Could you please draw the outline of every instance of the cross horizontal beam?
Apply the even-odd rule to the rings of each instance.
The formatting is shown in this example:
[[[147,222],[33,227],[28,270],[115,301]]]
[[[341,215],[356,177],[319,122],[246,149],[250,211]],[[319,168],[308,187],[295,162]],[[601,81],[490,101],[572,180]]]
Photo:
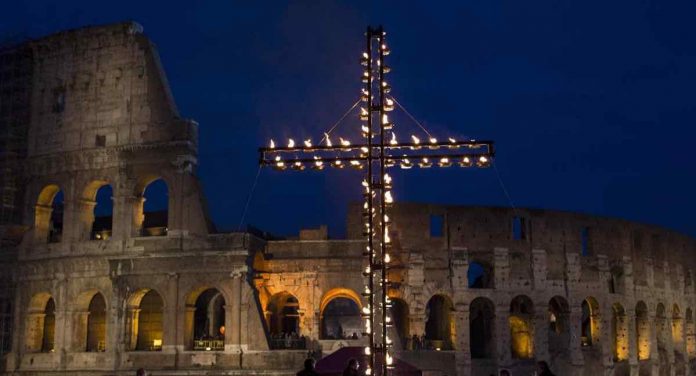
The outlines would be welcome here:
[[[489,154],[493,156],[493,141],[468,140],[466,141],[423,143],[417,143],[413,142],[407,143],[402,142],[385,144],[384,148],[390,150],[410,149],[415,150],[423,148],[435,149],[444,148],[462,148],[460,147],[476,148],[485,147],[489,149]],[[303,152],[328,151],[349,151],[356,149],[367,148],[369,144],[349,144],[347,145],[326,145],[287,147],[263,147],[258,149],[260,153],[271,153],[276,152],[280,153]],[[378,144],[372,144],[373,148],[377,149],[381,146]]]
[[[397,155],[384,155],[387,167],[395,166],[398,162],[401,168],[406,169],[416,166],[421,168],[438,167],[449,167],[456,163],[463,167],[488,167],[494,154],[493,142],[488,141],[462,141],[458,142],[444,142],[423,144],[419,143],[398,143],[383,147],[389,151],[401,153]],[[290,168],[296,170],[303,170],[308,166],[319,171],[327,166],[342,168],[347,166],[362,170],[367,165],[367,161],[378,161],[382,158],[376,153],[368,153],[370,146],[375,150],[376,146],[358,144],[358,145],[264,148],[259,149],[261,165],[274,167],[279,170]],[[329,153],[341,153],[336,155]]]

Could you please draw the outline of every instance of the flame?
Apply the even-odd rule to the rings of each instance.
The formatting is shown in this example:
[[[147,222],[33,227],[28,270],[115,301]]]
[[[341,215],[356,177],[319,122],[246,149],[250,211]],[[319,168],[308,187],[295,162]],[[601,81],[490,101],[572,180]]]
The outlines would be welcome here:
[[[291,148],[293,148],[295,145],[295,141],[293,139],[289,139],[288,143],[288,147]]]
[[[368,132],[369,134],[369,128],[367,126],[363,125],[361,126],[362,132],[363,132],[367,134]]]
[[[273,139],[270,140],[270,145],[268,146],[272,149],[275,148],[275,143]]]
[[[455,139],[450,137],[450,138],[447,139],[452,143],[456,143],[456,140]]]
[[[391,145],[396,145],[397,143],[397,141],[395,133],[392,132],[392,136],[390,142]]]
[[[414,144],[418,144],[420,143],[420,139],[414,135],[411,135],[412,140]]]
[[[308,139],[304,141],[304,145],[307,147],[312,147],[312,143],[311,139]]]
[[[384,258],[384,262],[387,263],[388,263],[392,260],[391,259],[389,254],[385,254]],[[388,237],[389,236],[385,237],[388,238]],[[388,241],[387,242],[388,244]]]
[[[330,138],[328,133],[324,133],[326,140],[326,146],[331,147],[332,145]]]
[[[340,144],[343,146],[350,146],[350,141],[346,140],[342,138],[339,138]]]
[[[387,173],[384,176],[384,183],[387,185],[391,184],[392,180],[391,176]]]
[[[387,97],[386,102],[387,106],[391,106],[395,103],[394,102],[392,99],[388,98]]]
[[[385,203],[393,203],[393,197],[391,193],[391,191],[386,191],[385,194]]]
[[[389,123],[388,116],[387,114],[383,114],[382,118],[382,122],[383,124],[387,124]]]
[[[367,59],[369,57],[367,53],[368,52],[363,52],[363,58]]]
[[[433,137],[430,137],[429,139],[430,143],[434,144],[437,143],[437,139]]]

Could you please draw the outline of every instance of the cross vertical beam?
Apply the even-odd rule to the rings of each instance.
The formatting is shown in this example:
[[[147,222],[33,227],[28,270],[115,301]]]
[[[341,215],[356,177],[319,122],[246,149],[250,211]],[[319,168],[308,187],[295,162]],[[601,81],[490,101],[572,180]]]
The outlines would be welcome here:
[[[390,71],[384,59],[390,53],[382,26],[376,28],[368,27],[366,34],[366,49],[360,61],[364,69],[361,81],[366,85],[362,88],[361,99],[367,105],[360,110],[361,133],[366,142],[354,145],[349,141],[339,137],[339,145],[333,145],[327,133],[323,140],[325,144],[312,145],[312,139],[304,140],[303,145],[297,146],[292,138],[285,147],[277,146],[272,139],[269,147],[259,148],[259,165],[273,167],[278,170],[290,170],[303,171],[308,166],[315,170],[323,170],[327,165],[341,170],[346,166],[365,171],[363,212],[366,247],[363,254],[367,262],[363,274],[366,280],[363,295],[367,303],[362,312],[365,323],[364,336],[368,336],[368,345],[364,350],[369,359],[365,374],[369,376],[387,376],[393,365],[392,342],[388,329],[391,325],[389,292],[390,239],[388,210],[394,200],[391,193],[392,183],[387,169],[398,165],[403,169],[409,169],[415,166],[422,168],[439,167],[449,167],[456,163],[462,167],[488,167],[494,155],[493,142],[470,140],[458,141],[450,138],[446,141],[439,141],[426,132],[428,137],[425,143],[413,134],[410,142],[398,142],[387,113],[393,110],[395,101],[389,94],[391,89],[384,76]]]

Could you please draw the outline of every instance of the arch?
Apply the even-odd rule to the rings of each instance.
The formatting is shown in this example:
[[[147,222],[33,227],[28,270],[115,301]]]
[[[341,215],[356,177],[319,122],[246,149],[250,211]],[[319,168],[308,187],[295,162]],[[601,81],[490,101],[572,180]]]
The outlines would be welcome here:
[[[26,325],[25,346],[28,352],[48,352],[53,351],[54,347],[55,323],[55,302],[50,293],[44,292],[34,294],[30,300],[26,320]]]
[[[453,350],[454,321],[452,313],[453,309],[453,303],[449,297],[438,293],[430,298],[426,306],[426,317],[425,330],[426,348],[438,350]]]
[[[628,340],[629,336],[628,331],[628,322],[625,311],[622,305],[618,303],[612,304],[612,311],[611,332],[613,356],[615,361],[624,361],[628,360],[629,352],[629,344]]]
[[[642,301],[638,301],[635,308],[636,322],[636,338],[637,344],[638,360],[646,360],[650,359],[651,343],[651,322],[649,318],[647,305]]]
[[[341,288],[334,288],[325,293],[322,297],[320,305],[320,312],[323,312],[330,301],[338,297],[345,298],[352,300],[361,310],[362,308],[362,302],[359,295],[352,289],[340,287]]]
[[[89,239],[94,240],[106,240],[110,238],[112,234],[113,216],[113,188],[107,181],[101,180],[96,180],[89,183],[83,194],[84,211],[91,211],[82,215],[85,222],[85,227],[89,232]],[[93,209],[88,207],[93,205]]]
[[[266,319],[269,331],[273,337],[288,335],[300,335],[300,312],[299,314],[300,303],[294,295],[286,291],[282,291],[271,296],[266,307]]]
[[[495,314],[495,307],[490,299],[482,297],[477,297],[470,304],[469,310],[470,348],[471,357],[478,359],[491,359],[495,358],[494,336]]]
[[[186,330],[186,342],[188,348],[198,351],[220,351],[224,350],[224,341],[226,330],[225,322],[226,314],[225,308],[226,302],[224,295],[217,288],[209,287],[204,287],[191,292],[186,299],[186,316],[185,320]]]
[[[37,198],[37,202],[35,207],[34,224],[35,234],[37,241],[52,243],[60,242],[62,238],[63,224],[64,200],[63,193],[59,186],[55,184],[50,184],[42,188]]]
[[[511,357],[518,359],[532,359],[534,356],[534,329],[533,325],[534,311],[533,303],[529,297],[524,295],[520,295],[512,299],[510,306],[510,314],[508,318],[511,342]]]
[[[581,328],[581,345],[587,347],[591,347],[600,343],[600,316],[599,305],[595,297],[587,297],[581,304],[582,315]]]
[[[344,295],[336,295],[323,305],[321,313],[321,328],[320,337],[323,339],[343,339],[347,338],[354,339],[359,339],[358,333],[362,333],[362,321],[360,311],[360,307],[355,300]]]
[[[674,347],[675,352],[680,352],[682,344],[684,340],[684,324],[678,304],[674,303],[672,307],[672,319],[671,321],[672,325],[671,330]]]
[[[138,231],[141,236],[166,236],[168,231],[169,223],[169,186],[165,180],[161,177],[155,176],[147,176],[136,185],[136,195],[142,198],[136,210],[139,223],[135,223]]]
[[[494,288],[493,268],[490,264],[476,261],[469,262],[467,273],[468,287],[473,289],[484,288]]]
[[[86,343],[86,351],[91,352],[102,352],[106,350],[106,319],[107,307],[105,299],[101,293],[97,292],[93,296],[88,306],[87,328]]]
[[[409,347],[410,318],[408,304],[402,298],[391,298],[392,302],[390,313],[393,320],[393,324],[396,341],[401,345],[401,349],[409,349],[407,348],[415,349],[415,345],[420,340],[413,341]],[[415,333],[413,337],[417,337]]]
[[[548,334],[549,352],[551,355],[555,355],[565,353],[568,351],[570,344],[570,325],[569,321],[570,315],[570,310],[569,305],[566,299],[560,296],[555,296],[550,299],[548,310],[549,310],[548,317],[549,329]]]
[[[163,311],[164,303],[160,294],[156,291],[152,289],[142,289],[134,292],[129,299],[129,315],[130,325],[126,326],[131,330],[130,343],[130,349],[137,351],[161,351],[163,343]]]

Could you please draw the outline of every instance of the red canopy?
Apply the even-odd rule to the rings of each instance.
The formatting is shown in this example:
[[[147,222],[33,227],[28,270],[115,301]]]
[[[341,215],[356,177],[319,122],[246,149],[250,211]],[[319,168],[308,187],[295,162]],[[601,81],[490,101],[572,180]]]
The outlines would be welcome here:
[[[351,358],[357,359],[360,364],[359,372],[363,375],[369,360],[369,359],[364,353],[364,347],[343,347],[326,357],[320,360],[316,365],[316,371],[323,376],[342,376],[343,372]],[[397,358],[394,358],[394,369],[389,370],[390,375],[399,376],[422,376],[422,371],[408,363]],[[377,367],[381,366],[379,363]]]

